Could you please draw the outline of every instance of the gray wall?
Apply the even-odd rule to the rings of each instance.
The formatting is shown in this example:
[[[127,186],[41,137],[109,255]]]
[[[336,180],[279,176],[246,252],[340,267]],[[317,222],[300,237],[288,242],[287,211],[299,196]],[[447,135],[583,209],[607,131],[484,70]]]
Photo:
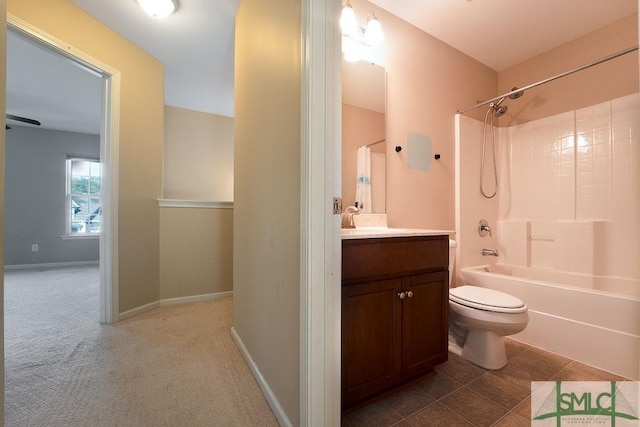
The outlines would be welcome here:
[[[100,136],[18,126],[12,125],[12,129],[6,132],[5,208],[4,227],[4,265],[16,265],[86,261],[99,261],[99,239],[64,240],[59,237],[65,233],[65,196],[66,162],[67,154],[80,154],[99,157],[100,147]],[[32,252],[31,248],[32,244],[38,244],[39,252]]]

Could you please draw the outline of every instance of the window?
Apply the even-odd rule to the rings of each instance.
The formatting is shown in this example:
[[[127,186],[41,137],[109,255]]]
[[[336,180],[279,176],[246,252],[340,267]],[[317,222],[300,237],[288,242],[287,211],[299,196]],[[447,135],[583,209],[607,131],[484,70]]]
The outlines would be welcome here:
[[[67,160],[67,201],[66,205],[67,231],[67,235],[79,235],[96,234],[100,233],[101,211],[100,199],[101,177],[101,169],[99,159],[91,158],[73,157],[69,156]]]

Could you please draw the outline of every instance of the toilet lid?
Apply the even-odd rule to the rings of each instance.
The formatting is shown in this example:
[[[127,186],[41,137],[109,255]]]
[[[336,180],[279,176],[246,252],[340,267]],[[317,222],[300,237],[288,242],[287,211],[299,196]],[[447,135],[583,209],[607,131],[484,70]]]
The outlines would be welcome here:
[[[489,311],[504,312],[519,312],[526,311],[526,305],[518,298],[502,292],[491,289],[474,286],[466,285],[450,289],[449,296],[450,300],[471,307]]]

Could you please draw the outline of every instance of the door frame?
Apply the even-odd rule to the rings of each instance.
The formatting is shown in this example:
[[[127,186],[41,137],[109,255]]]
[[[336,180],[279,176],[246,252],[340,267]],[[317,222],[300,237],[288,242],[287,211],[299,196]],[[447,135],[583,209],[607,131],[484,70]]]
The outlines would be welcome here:
[[[341,195],[341,43],[341,35],[338,25],[341,4],[340,0],[319,1],[315,0],[302,0],[301,137],[301,247],[300,271],[300,426],[340,425],[341,343],[341,254],[340,215],[333,215],[333,197]]]
[[[101,198],[102,216],[102,228],[99,240],[100,287],[100,322],[107,324],[116,323],[119,319],[118,290],[118,170],[120,83],[120,71],[98,60],[78,49],[46,33],[11,14],[7,12],[7,31],[14,31],[26,37],[47,50],[101,77],[103,84],[103,100],[102,121],[100,133],[100,158],[102,173]]]

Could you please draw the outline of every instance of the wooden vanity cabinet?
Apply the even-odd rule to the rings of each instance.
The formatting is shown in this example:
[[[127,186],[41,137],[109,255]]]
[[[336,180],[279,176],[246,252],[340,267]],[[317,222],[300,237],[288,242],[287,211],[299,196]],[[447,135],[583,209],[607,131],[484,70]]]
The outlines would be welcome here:
[[[348,409],[406,384],[434,371],[434,366],[447,360],[448,308],[448,236],[426,236],[422,237],[396,237],[369,239],[343,239],[342,287],[342,409]]]

